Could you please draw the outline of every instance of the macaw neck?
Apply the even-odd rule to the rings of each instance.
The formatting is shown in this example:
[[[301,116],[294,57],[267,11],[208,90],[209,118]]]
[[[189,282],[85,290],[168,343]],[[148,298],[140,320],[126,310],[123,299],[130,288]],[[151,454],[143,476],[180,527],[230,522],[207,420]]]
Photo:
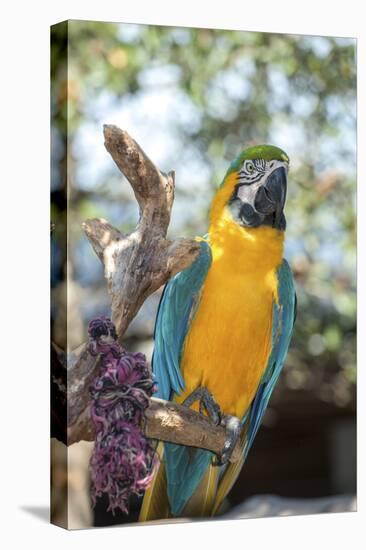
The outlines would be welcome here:
[[[265,273],[278,267],[283,259],[284,232],[267,226],[263,226],[256,228],[246,228],[241,226],[233,220],[226,205],[219,214],[216,210],[215,216],[211,216],[211,223],[208,232],[212,253],[214,263],[221,261],[229,262],[234,270],[258,273]]]

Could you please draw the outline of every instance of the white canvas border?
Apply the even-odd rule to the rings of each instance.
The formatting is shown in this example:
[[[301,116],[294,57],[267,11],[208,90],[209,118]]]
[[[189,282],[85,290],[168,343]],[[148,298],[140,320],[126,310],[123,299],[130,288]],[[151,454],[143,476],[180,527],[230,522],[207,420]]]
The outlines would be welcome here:
[[[300,517],[183,524],[148,527],[139,526],[96,529],[68,533],[48,524],[27,511],[27,507],[44,507],[48,504],[49,418],[48,356],[49,258],[48,252],[49,172],[49,25],[67,18],[133,22],[352,37],[358,37],[358,110],[359,132],[358,200],[359,210],[358,222],[359,248],[358,252],[359,318],[358,395],[362,396],[365,390],[364,362],[365,292],[366,269],[365,246],[365,217],[361,209],[366,204],[365,175],[361,152],[365,150],[365,78],[366,54],[361,1],[350,0],[345,4],[310,0],[301,4],[289,1],[242,2],[231,0],[213,3],[188,0],[181,4],[160,0],[125,2],[91,0],[87,2],[63,0],[57,4],[38,1],[30,3],[14,0],[3,8],[1,42],[2,61],[0,134],[1,138],[1,217],[3,241],[1,299],[2,369],[1,414],[2,421],[1,470],[1,539],[6,540],[5,548],[20,548],[24,545],[59,549],[133,546],[184,548],[201,545],[225,548],[233,545],[241,547],[301,548],[359,548],[364,516],[365,477],[359,467],[358,513]],[[364,435],[365,405],[360,397],[358,412],[358,464],[365,464],[365,439]]]

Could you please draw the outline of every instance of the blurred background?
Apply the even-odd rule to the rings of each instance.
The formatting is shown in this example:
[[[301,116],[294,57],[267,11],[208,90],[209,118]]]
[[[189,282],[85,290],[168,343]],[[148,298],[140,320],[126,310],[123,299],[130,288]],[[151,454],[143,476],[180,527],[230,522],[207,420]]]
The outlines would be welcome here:
[[[202,235],[207,230],[209,204],[231,160],[246,146],[256,143],[272,143],[284,149],[291,158],[287,207],[286,255],[295,275],[298,299],[298,313],[291,349],[250,456],[230,496],[229,506],[239,504],[253,495],[272,494],[299,499],[356,493],[356,217],[356,43],[354,39],[73,21],[53,27],[51,48],[52,108],[51,218],[55,225],[52,247],[51,283],[54,303],[65,293],[62,236],[65,225],[64,184],[69,181],[69,267],[72,280],[68,290],[68,316],[52,314],[53,341],[65,350],[67,325],[70,350],[85,342],[87,322],[94,316],[111,313],[102,266],[81,230],[81,223],[89,217],[103,217],[126,233],[132,229],[138,218],[138,208],[131,189],[104,148],[102,124],[113,123],[128,131],[160,169],[176,171],[176,195],[169,232],[171,237]],[[83,442],[69,447],[69,479],[62,474],[66,454],[62,444],[52,439],[54,449],[53,482],[61,494],[69,494],[69,527],[111,524],[134,520],[133,511],[129,517],[107,514],[105,501],[99,501],[93,511],[90,506],[88,464],[92,444]],[[126,348],[151,355],[153,327],[161,289],[146,302],[126,334]],[[63,513],[56,500],[52,505],[54,516]],[[67,66],[59,60],[67,54]]]

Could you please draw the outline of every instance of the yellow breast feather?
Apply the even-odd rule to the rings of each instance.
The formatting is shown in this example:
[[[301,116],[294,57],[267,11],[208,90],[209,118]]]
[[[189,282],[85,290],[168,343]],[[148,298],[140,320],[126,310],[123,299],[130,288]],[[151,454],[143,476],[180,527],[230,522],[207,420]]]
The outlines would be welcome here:
[[[232,191],[227,184],[218,192],[211,208],[211,222],[208,239],[212,253],[212,262],[202,290],[198,307],[184,344],[181,363],[181,369],[185,383],[185,392],[177,399],[180,403],[197,387],[203,385],[211,392],[224,413],[242,417],[253,399],[261,377],[267,365],[272,345],[272,316],[273,300],[278,301],[276,270],[282,261],[283,245],[283,233],[268,227],[263,227],[252,229],[241,227],[233,220],[226,206]],[[233,178],[232,187],[236,184]]]

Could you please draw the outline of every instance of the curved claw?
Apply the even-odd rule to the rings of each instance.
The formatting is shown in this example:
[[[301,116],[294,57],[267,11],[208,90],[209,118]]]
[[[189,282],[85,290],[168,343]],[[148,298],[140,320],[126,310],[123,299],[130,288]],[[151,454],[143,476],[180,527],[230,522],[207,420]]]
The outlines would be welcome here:
[[[222,419],[222,415],[221,410],[218,404],[212,399],[212,401],[207,402],[206,400],[205,405],[205,407],[207,412],[208,412],[211,419],[217,426],[221,423]]]
[[[239,417],[228,415],[223,418],[222,423],[225,427],[226,433],[226,439],[222,451],[218,455],[213,457],[212,461],[212,465],[217,466],[221,466],[227,464],[235,447],[241,432],[241,423]]]

